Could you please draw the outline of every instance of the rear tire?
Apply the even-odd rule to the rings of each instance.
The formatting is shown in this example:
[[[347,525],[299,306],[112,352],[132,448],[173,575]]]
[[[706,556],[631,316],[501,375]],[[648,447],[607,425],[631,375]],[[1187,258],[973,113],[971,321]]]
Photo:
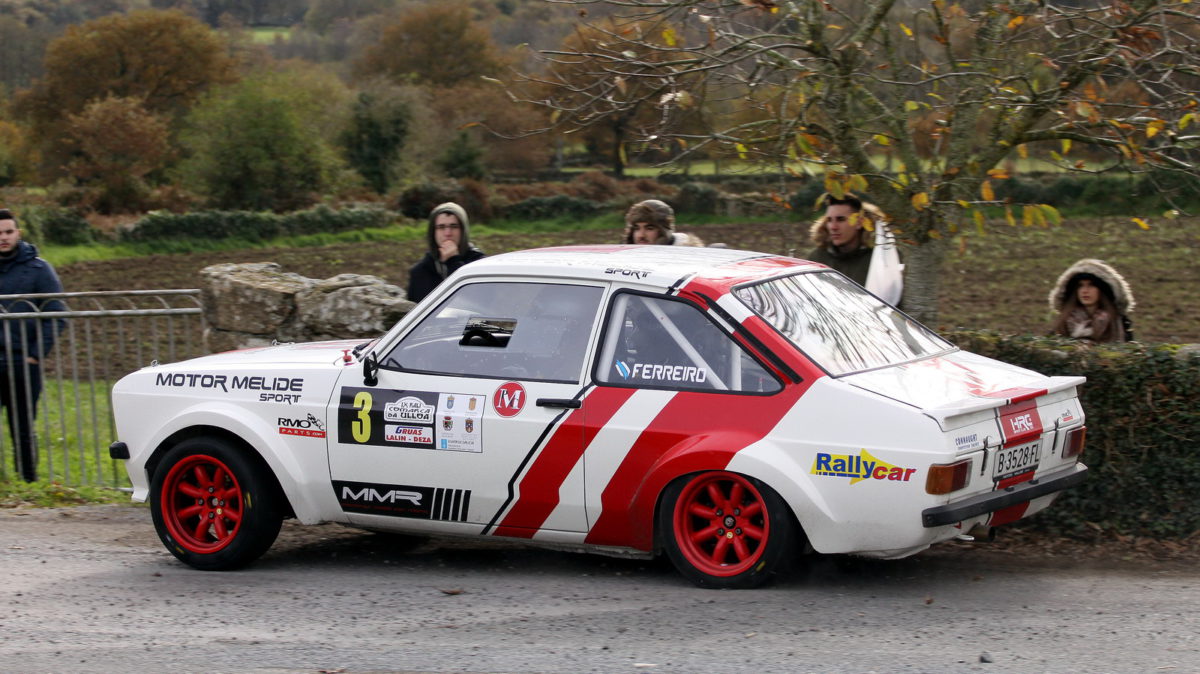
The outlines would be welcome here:
[[[669,485],[664,494],[658,517],[658,528],[662,533],[666,553],[680,573],[700,587],[720,589],[743,589],[756,587],[787,571],[798,551],[796,526],[789,508],[780,496],[759,480],[727,471],[710,471],[680,478]]]
[[[228,570],[242,567],[260,557],[276,539],[282,523],[282,498],[268,470],[260,461],[222,439],[211,437],[198,437],[184,440],[168,451],[158,466],[152,480],[150,495],[152,516],[157,533],[168,550],[184,563],[201,570]]]

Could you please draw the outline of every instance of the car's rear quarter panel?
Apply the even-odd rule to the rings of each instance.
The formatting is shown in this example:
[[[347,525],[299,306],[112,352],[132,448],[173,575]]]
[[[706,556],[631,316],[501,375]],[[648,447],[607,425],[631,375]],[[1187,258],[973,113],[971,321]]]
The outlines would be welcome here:
[[[738,453],[729,464],[729,470],[757,477],[771,486],[791,505],[815,550],[827,553],[899,549],[928,544],[935,536],[921,526],[920,512],[931,501],[924,489],[929,464],[947,461],[954,456],[944,448],[943,433],[934,421],[913,408],[826,377],[817,380],[766,438]],[[832,474],[843,465],[856,474],[864,471],[874,461],[874,469],[888,469],[864,480]]]

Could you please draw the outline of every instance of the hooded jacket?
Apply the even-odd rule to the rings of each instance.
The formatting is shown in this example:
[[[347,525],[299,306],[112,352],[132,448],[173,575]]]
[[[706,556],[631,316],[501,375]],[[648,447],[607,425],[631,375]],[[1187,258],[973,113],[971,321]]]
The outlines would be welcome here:
[[[39,257],[37,248],[28,242],[20,241],[13,255],[7,258],[0,257],[0,295],[43,293],[60,293],[64,290],[55,271],[49,263]],[[11,354],[12,362],[20,362],[27,357],[42,358],[51,351],[57,335],[65,325],[65,319],[48,319],[29,318],[18,321],[12,320],[0,322],[0,364],[8,362]],[[0,301],[0,310],[5,313],[46,312],[64,311],[66,306],[58,299],[44,300],[5,299]]]
[[[464,265],[485,257],[484,253],[469,242],[469,219],[464,209],[456,203],[448,202],[435,207],[428,217],[427,240],[428,251],[417,264],[411,268],[407,296],[412,301],[419,302],[455,271]],[[458,253],[442,262],[436,238],[435,221],[438,215],[448,213],[456,216],[462,226]]]
[[[875,233],[862,226],[859,233],[859,247],[848,252],[840,252],[831,245],[829,232],[825,225],[825,216],[816,219],[810,227],[810,238],[816,246],[809,253],[806,259],[823,264],[847,276],[860,285],[865,286],[870,267],[875,239]],[[863,203],[861,214],[875,226],[880,226],[883,221],[883,214],[875,205]]]
[[[1061,314],[1076,291],[1079,278],[1087,276],[1098,282],[1101,291],[1112,303],[1117,313],[1123,339],[1116,341],[1127,341],[1132,339],[1131,321],[1128,317],[1135,307],[1136,303],[1128,283],[1115,269],[1101,259],[1080,259],[1060,275],[1048,296],[1049,307],[1056,314]],[[1065,333],[1065,336],[1092,338],[1092,333],[1084,334]]]

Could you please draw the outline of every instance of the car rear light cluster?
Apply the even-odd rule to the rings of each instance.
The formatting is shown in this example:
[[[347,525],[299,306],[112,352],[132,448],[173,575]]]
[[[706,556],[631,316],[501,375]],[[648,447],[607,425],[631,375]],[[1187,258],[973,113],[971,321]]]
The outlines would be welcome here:
[[[1081,427],[1068,431],[1064,439],[1062,451],[1062,457],[1067,458],[1076,457],[1082,454],[1085,445],[1086,431],[1086,427]]]
[[[972,459],[965,459],[949,464],[937,464],[931,465],[927,476],[926,485],[927,493],[937,495],[950,493],[965,487],[968,482],[972,463]]]

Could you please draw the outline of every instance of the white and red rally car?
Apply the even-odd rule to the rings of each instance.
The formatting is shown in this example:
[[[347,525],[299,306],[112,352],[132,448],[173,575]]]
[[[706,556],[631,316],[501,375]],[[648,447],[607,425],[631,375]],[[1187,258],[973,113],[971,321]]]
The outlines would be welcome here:
[[[1082,377],[1048,377],[960,350],[841,275],[812,262],[746,251],[655,246],[597,246],[531,250],[490,257],[462,268],[389,332],[371,343],[332,342],[249,349],[145,368],[122,379],[112,392],[119,436],[110,454],[127,460],[136,500],[150,499],[155,526],[166,547],[183,562],[201,569],[226,569],[249,563],[270,547],[285,516],[307,523],[330,521],[403,534],[505,537],[613,554],[650,556],[663,550],[686,577],[705,587],[750,587],[766,580],[808,551],[893,558],[913,554],[935,543],[1019,519],[1047,507],[1058,492],[1083,482],[1084,415],[1076,393]]]

